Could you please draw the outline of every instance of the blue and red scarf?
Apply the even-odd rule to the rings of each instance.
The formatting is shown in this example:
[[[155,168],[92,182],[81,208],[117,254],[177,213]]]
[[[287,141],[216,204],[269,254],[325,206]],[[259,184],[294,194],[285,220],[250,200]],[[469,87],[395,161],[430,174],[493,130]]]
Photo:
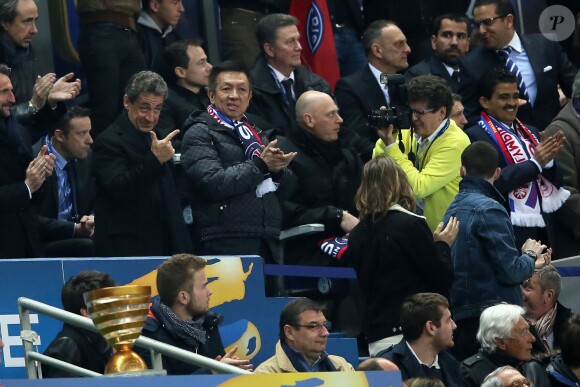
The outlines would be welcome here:
[[[247,120],[239,121],[233,120],[224,115],[213,103],[207,107],[208,114],[214,118],[219,124],[232,130],[238,137],[243,148],[247,159],[250,160],[261,157],[263,141],[262,140],[251,124]],[[278,184],[274,183],[269,173],[264,175],[264,179],[258,186],[256,190],[256,197],[262,197],[267,193],[276,191],[278,188]]]
[[[542,214],[553,212],[560,208],[570,195],[569,191],[561,187],[557,187],[539,173],[537,179],[526,183],[510,192],[508,196],[510,211],[510,217],[513,225],[524,227],[546,227]],[[530,160],[534,156],[536,147],[539,143],[539,139],[520,121],[516,119],[514,123],[514,133],[502,123],[482,112],[478,124],[491,139],[499,150],[500,155],[504,158],[506,165],[512,165]]]

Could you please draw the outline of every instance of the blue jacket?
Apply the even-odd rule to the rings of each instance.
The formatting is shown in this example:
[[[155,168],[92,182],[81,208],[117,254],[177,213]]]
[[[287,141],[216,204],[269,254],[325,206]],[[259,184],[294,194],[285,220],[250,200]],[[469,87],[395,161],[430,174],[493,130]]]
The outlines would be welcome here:
[[[405,339],[402,339],[399,343],[382,352],[377,355],[393,362],[399,367],[403,381],[411,378],[428,377],[428,376],[409,348]],[[443,351],[438,354],[438,363],[441,369],[443,381],[447,387],[452,387],[461,386],[460,363],[450,354],[446,351]]]
[[[478,177],[466,176],[460,183],[459,193],[449,207],[444,217],[446,223],[450,216],[456,216],[460,223],[458,235],[452,248],[454,275],[451,291],[450,306],[456,321],[467,318],[479,316],[486,307],[502,302],[518,305],[522,305],[523,301],[519,284],[534,274],[534,259],[526,254],[521,255],[515,245],[515,239],[509,215],[500,203],[503,199],[500,193],[488,182]]]

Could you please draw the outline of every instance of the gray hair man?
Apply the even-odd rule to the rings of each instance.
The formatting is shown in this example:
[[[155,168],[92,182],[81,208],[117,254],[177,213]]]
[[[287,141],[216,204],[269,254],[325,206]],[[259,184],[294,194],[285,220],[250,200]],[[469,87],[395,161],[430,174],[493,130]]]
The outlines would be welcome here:
[[[464,386],[471,387],[479,387],[487,375],[501,366],[511,365],[537,386],[549,386],[545,369],[541,363],[532,359],[532,344],[536,341],[530,331],[528,322],[524,318],[525,311],[521,306],[506,304],[499,304],[485,309],[480,316],[480,323],[477,337],[482,349],[475,355],[464,360],[461,367],[461,371],[464,377]]]
[[[533,346],[533,351],[534,355],[549,355],[560,348],[560,335],[565,323],[571,314],[571,310],[563,306],[558,300],[561,288],[561,277],[556,268],[549,265],[537,270],[536,270],[532,277],[525,281],[522,285],[522,292],[526,313],[526,317],[532,325],[530,330],[535,337],[536,341]]]
[[[175,152],[170,140],[180,132],[176,129],[164,138],[159,140],[155,131],[161,110],[168,91],[165,81],[157,74],[149,71],[142,71],[132,76],[128,82],[123,99],[125,109],[114,123],[100,135],[94,145],[93,166],[99,192],[95,209],[95,229],[94,240],[98,255],[106,256],[120,256],[165,255],[192,250],[191,243],[181,212],[178,196],[169,162]]]

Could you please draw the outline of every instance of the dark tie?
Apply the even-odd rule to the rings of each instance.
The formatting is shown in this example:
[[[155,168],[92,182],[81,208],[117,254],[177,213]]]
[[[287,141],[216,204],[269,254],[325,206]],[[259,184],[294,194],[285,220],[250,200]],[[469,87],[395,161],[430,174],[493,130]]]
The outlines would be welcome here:
[[[295,103],[292,90],[293,80],[289,78],[282,81],[282,84],[284,88],[286,100],[287,104],[288,103],[291,113],[294,113],[295,105]]]
[[[518,86],[520,93],[520,98],[524,99],[529,100],[529,98],[526,86],[520,71],[515,62],[511,59],[510,54],[513,50],[511,46],[504,47],[506,48],[498,50],[498,55],[502,58],[505,63],[506,68],[511,72],[516,75],[517,79]]]
[[[457,70],[454,70],[451,76],[456,85],[459,85],[460,81],[460,70],[456,69]]]
[[[71,160],[65,165],[64,170],[65,173],[63,178],[59,187],[59,192],[60,208],[64,209],[64,213],[65,219],[69,220],[78,221],[75,193],[76,181],[76,169],[75,160]]]
[[[421,365],[421,366],[427,377],[431,377],[443,381],[443,377],[442,374],[441,369],[439,369],[434,366],[430,367],[424,364]]]

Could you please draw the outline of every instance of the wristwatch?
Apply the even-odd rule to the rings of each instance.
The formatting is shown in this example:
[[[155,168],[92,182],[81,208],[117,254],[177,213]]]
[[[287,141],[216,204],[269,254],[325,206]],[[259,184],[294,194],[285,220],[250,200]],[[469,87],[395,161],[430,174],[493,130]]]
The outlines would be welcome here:
[[[527,255],[528,255],[534,259],[535,262],[537,259],[537,255],[535,251],[531,250],[527,250],[523,253]]]
[[[31,100],[30,100],[28,104],[28,111],[33,115],[35,115],[38,111],[35,107]]]

